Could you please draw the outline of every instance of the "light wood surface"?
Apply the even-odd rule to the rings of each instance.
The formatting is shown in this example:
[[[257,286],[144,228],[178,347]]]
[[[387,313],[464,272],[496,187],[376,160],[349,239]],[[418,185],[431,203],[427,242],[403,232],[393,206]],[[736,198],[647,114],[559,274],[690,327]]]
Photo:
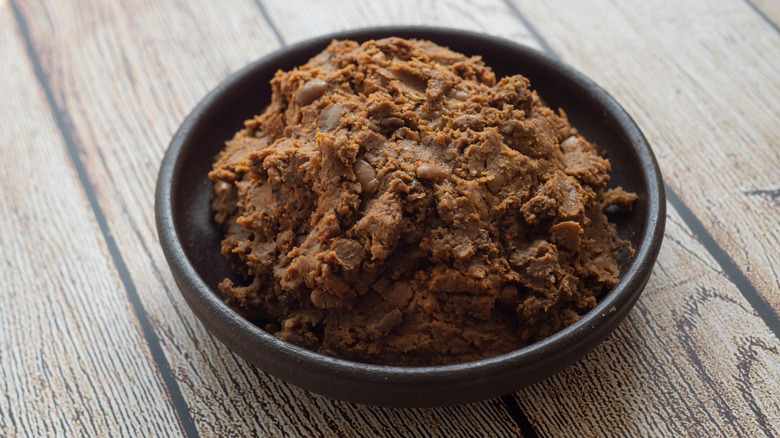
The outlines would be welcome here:
[[[0,138],[5,162],[1,165],[2,209],[0,241],[0,436],[80,435],[99,436],[519,436],[780,436],[780,280],[778,276],[780,226],[780,39],[777,2],[736,0],[704,2],[551,2],[479,0],[377,2],[350,0],[309,2],[233,0],[218,2],[142,1],[0,0],[0,88]],[[420,410],[384,409],[335,401],[297,389],[250,366],[207,333],[181,298],[160,250],[154,225],[153,196],[158,167],[172,134],[193,106],[214,86],[247,63],[284,45],[338,30],[393,24],[425,24],[481,31],[550,51],[603,85],[633,115],[652,144],[671,192],[665,243],[648,287],[629,317],[606,342],[563,372],[508,397],[451,408]]]
[[[136,317],[110,258],[98,226],[44,95],[38,83],[9,9],[5,6],[0,13],[0,47],[3,57],[2,78],[4,99],[0,99],[0,139],[4,159],[0,171],[0,191],[2,195],[0,218],[2,257],[0,276],[0,394],[0,436],[129,435],[147,436],[177,433],[180,428]]]

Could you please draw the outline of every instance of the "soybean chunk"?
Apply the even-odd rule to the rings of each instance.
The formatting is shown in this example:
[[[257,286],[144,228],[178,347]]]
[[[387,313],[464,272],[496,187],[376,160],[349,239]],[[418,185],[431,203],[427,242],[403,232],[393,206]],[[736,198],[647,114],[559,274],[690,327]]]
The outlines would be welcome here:
[[[302,86],[298,92],[295,99],[298,105],[307,105],[324,94],[328,87],[328,83],[321,79],[313,79]]]
[[[449,176],[447,171],[439,165],[433,164],[429,164],[425,163],[421,164],[417,167],[416,174],[419,179],[424,179],[437,181],[442,180]]]
[[[458,363],[496,356],[541,340],[572,323],[595,306],[598,297],[614,286],[618,280],[617,251],[628,250],[605,215],[611,205],[628,210],[636,196],[618,188],[608,189],[610,163],[560,115],[544,105],[527,79],[519,75],[499,78],[477,57],[468,57],[427,41],[390,38],[362,43],[336,41],[302,67],[277,73],[271,83],[273,100],[228,141],[209,174],[215,183],[212,207],[224,234],[221,251],[244,280],[239,285],[226,278],[219,287],[232,307],[278,338],[327,355],[363,362],[396,365],[433,365]]]
[[[378,188],[378,182],[376,178],[376,173],[373,167],[364,160],[359,158],[354,164],[353,167],[355,174],[362,187],[364,192],[373,193]]]

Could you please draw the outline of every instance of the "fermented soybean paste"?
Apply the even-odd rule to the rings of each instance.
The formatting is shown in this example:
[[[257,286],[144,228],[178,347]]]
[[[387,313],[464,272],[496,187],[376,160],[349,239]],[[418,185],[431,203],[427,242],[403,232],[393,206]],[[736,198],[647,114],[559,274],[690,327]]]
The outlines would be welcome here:
[[[272,103],[229,141],[213,166],[215,219],[225,232],[221,250],[245,281],[240,285],[227,279],[219,286],[231,305],[281,339],[329,355],[363,362],[398,365],[434,365],[469,361],[500,355],[544,338],[567,326],[596,305],[596,297],[615,286],[618,276],[616,253],[625,246],[603,212],[610,204],[629,209],[636,196],[620,189],[608,190],[610,163],[559,114],[546,107],[522,75],[498,79],[478,57],[467,57],[429,42],[391,38],[363,44],[340,40],[296,70],[275,74]]]

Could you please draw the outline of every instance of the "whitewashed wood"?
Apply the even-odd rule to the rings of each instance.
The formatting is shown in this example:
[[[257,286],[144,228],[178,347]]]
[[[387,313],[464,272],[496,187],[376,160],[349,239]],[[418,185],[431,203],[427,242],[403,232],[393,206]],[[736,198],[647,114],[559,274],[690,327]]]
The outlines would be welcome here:
[[[26,54],[9,5],[0,2],[0,89],[4,90],[0,104],[0,144],[3,162],[0,166],[0,316],[0,436],[175,436],[181,432],[165,388],[125,291],[109,258],[97,224],[67,155],[67,151]]]
[[[608,340],[577,363],[551,378],[517,393],[516,398],[542,436],[727,436],[778,436],[780,432],[780,343],[742,296],[723,274],[672,209],[670,213],[664,245],[646,290],[627,319]]]
[[[155,328],[198,430],[204,435],[234,436],[239,435],[304,436],[322,434],[401,436],[516,436],[520,433],[499,399],[464,407],[426,410],[396,410],[349,405],[314,396],[256,371],[208,335],[181,298],[170,275],[156,239],[152,200],[158,166],[169,139],[190,108],[230,72],[276,48],[276,40],[254,2],[154,2],[154,7],[137,4],[132,15],[126,13],[127,6],[107,2],[55,1],[21,5],[59,104],[72,122],[75,140],[83,150],[88,173],[143,304]]]
[[[176,291],[158,247],[153,227],[152,196],[157,166],[173,130],[198,99],[229,72],[277,46],[274,37],[251,2],[197,3],[161,3],[150,6],[138,3],[134,14],[127,14],[128,5],[51,2],[41,5],[19,4],[30,24],[32,34],[59,103],[73,121],[75,139],[83,149],[91,181],[98,181],[98,197],[177,378],[199,430],[205,435],[308,435],[331,432],[351,436],[383,433],[388,436],[421,433],[451,436],[517,434],[516,429],[496,401],[453,409],[408,411],[357,407],[310,395],[265,376],[232,355],[210,337],[194,319]],[[627,376],[634,392],[597,391],[587,403],[572,401],[573,393],[565,391],[579,381],[578,376],[529,390],[535,401],[553,407],[542,413],[518,399],[540,432],[564,430],[577,432],[576,420],[613,409],[637,416],[636,421],[614,420],[605,424],[624,425],[630,430],[662,430],[681,417],[666,406],[689,403],[703,418],[719,406],[697,398],[696,391],[685,392],[688,375],[673,375],[675,363],[666,353],[667,347],[645,340],[648,348],[633,350],[624,346],[620,332],[603,347],[611,354],[635,357],[640,353],[660,355],[660,373],[670,377],[645,382],[638,366],[624,368],[612,361],[612,376]],[[421,11],[388,3],[315,2],[302,9],[280,2],[264,3],[281,34],[292,41],[338,29],[407,22],[459,26],[524,39],[529,34],[500,2],[478,4],[451,2],[463,14],[454,18],[440,8],[442,3],[423,3]],[[758,348],[742,350],[757,358],[757,376],[751,382],[757,407],[775,419],[770,396],[776,376],[776,344],[767,343],[769,354]],[[709,279],[708,270],[716,269],[700,246],[687,247],[688,251],[670,263],[686,267],[675,271],[668,284],[687,285],[691,278]],[[734,364],[723,359],[707,333],[696,332],[694,338],[704,368],[717,377]],[[717,307],[713,316],[693,314],[694,322],[705,327],[729,321]],[[602,42],[630,59],[631,40],[607,38]],[[748,311],[738,319],[745,329],[762,334],[762,326]],[[737,400],[740,389],[717,386],[712,392],[726,400]],[[531,19],[542,34],[556,29],[548,24],[558,16]],[[670,236],[684,242],[685,227],[670,227]],[[658,287],[662,294],[677,293],[654,279],[648,294]],[[609,15],[611,5],[601,4],[589,13]],[[564,400],[574,410],[566,416],[556,417]],[[561,23],[575,27],[579,18],[576,14]],[[646,324],[633,313],[628,324]],[[612,432],[589,422],[592,431]],[[659,267],[670,256],[665,247]],[[742,405],[738,405],[741,420],[747,419]],[[594,369],[586,360],[577,367]],[[704,422],[704,431],[718,421]],[[680,340],[671,351],[682,350]],[[674,331],[663,321],[666,333]],[[643,412],[635,406],[649,404]],[[629,84],[622,85],[627,90],[636,90]]]
[[[703,2],[614,2],[607,0],[573,4],[559,10],[548,3],[518,0],[519,7],[562,58],[590,76],[614,95],[638,121],[656,151],[666,181],[700,220],[753,284],[763,299],[780,315],[780,276],[776,266],[780,265],[780,218],[780,96],[780,36],[745,1],[723,0]]]
[[[388,2],[353,0],[314,2],[264,0],[264,4],[270,18],[286,42],[290,43],[337,31],[378,26],[403,25],[418,25],[444,27],[475,31],[493,35],[499,35],[535,48],[540,49],[539,44],[525,26],[520,25],[505,2],[498,0],[474,0],[470,1],[456,0],[432,1],[405,0]]]

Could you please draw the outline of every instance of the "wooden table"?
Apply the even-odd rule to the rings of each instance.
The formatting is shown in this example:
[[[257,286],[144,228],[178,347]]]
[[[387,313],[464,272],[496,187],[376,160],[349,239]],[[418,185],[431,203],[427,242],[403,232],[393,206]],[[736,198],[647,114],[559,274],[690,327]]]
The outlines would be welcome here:
[[[281,436],[780,436],[780,2],[772,0],[538,2],[533,0],[360,1],[178,0],[108,2],[95,0],[0,0],[0,143],[2,147],[0,243],[0,436],[231,436],[254,435]],[[155,230],[153,196],[158,168],[171,136],[191,109],[209,90],[247,63],[288,44],[336,30],[391,24],[416,24],[454,27],[494,34],[544,50],[579,69],[607,89],[632,114],[652,144],[666,180],[669,205],[665,241],[649,285],[629,317],[608,340],[567,370],[522,391],[476,404],[428,410],[383,409],[335,401],[294,388],[250,366],[209,335],[184,302],[166,265]]]

